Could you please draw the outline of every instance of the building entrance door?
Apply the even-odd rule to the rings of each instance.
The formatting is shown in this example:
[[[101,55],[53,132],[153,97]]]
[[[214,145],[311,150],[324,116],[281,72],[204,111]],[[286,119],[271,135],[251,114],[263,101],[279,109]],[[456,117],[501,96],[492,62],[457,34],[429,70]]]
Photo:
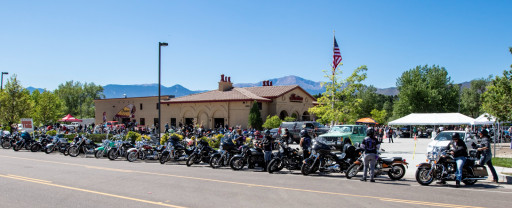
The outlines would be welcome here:
[[[224,118],[214,118],[214,127],[216,128],[220,128],[224,126]]]

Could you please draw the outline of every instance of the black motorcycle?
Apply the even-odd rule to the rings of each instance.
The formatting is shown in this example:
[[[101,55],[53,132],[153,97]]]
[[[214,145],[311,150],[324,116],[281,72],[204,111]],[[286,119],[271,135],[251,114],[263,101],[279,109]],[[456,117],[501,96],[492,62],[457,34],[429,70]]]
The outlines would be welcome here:
[[[78,137],[78,142],[77,142],[68,149],[69,155],[72,157],[76,157],[82,153],[85,155],[90,154],[94,154],[94,151],[97,146],[94,142],[82,135],[81,137]]]
[[[356,148],[350,144],[345,144],[343,153],[337,154],[331,151],[336,150],[328,145],[324,143],[320,137],[314,140],[310,157],[304,160],[301,169],[301,173],[304,175],[308,175],[317,171],[326,172],[337,172],[342,173],[349,168],[352,163],[356,160],[358,156]]]
[[[241,152],[237,146],[233,143],[229,137],[224,137],[221,141],[220,147],[218,152],[211,155],[209,163],[212,168],[218,168],[224,166],[228,166],[231,159],[235,154],[239,154]]]
[[[32,144],[31,148],[30,146],[32,152],[45,151],[47,144],[51,143],[51,139],[45,135],[41,135],[39,138],[39,140]]]
[[[14,134],[15,135],[6,135],[2,136],[1,140],[1,144],[2,148],[7,149],[9,149],[14,146],[17,141],[19,140],[18,135]]]
[[[204,163],[208,163],[210,159],[210,155],[215,151],[214,149],[210,147],[208,142],[203,140],[199,140],[198,143],[193,152],[188,158],[186,162],[186,166],[190,166],[193,164],[197,164],[201,162],[201,161]]]
[[[270,173],[281,171],[284,167],[285,168],[289,170],[297,170],[301,169],[301,167],[303,159],[302,155],[298,154],[299,149],[298,148],[294,149],[286,145],[284,141],[280,140],[276,143],[278,144],[279,150],[277,154],[269,163],[267,167],[267,171]]]
[[[229,161],[230,167],[234,170],[241,170],[247,164],[248,168],[251,169],[255,168],[256,166],[260,167],[264,167],[265,163],[263,150],[260,148],[251,148],[247,145],[242,145],[241,148],[241,154],[237,154],[232,157]]]
[[[419,164],[416,173],[416,179],[419,184],[424,185],[428,185],[435,180],[444,181],[454,181],[457,167],[453,155],[449,154],[450,150],[445,147],[434,147],[433,151],[428,153],[427,158],[428,162]],[[483,180],[487,179],[488,173],[486,167],[482,165],[476,165],[475,162],[477,159],[477,150],[470,150],[470,157],[466,161],[463,166],[462,173],[462,182],[466,185],[471,185],[475,184],[479,180]]]
[[[36,146],[33,150],[31,145],[37,142],[31,138],[27,138],[19,137],[14,146],[13,145],[13,150],[16,151],[18,151],[24,148],[33,152],[35,152],[39,151]]]

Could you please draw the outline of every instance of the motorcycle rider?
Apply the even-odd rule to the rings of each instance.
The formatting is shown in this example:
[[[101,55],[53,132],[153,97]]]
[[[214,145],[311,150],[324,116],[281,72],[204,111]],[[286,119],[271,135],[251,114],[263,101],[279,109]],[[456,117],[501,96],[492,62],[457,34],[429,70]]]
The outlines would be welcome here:
[[[286,127],[284,130],[284,133],[282,137],[281,137],[287,145],[289,145],[291,144],[287,142],[290,140],[291,136],[291,135],[288,129]],[[293,141],[292,142],[293,144]]]
[[[309,157],[310,153],[311,142],[311,138],[305,129],[304,129],[300,131],[300,135],[301,139],[299,145],[302,148],[303,152],[303,157],[304,159]]]
[[[467,147],[464,141],[460,139],[460,135],[457,133],[453,133],[452,137],[452,141],[449,145],[451,152],[451,153],[454,157],[457,166],[456,173],[456,188],[460,187],[460,182],[462,178],[462,169],[468,155],[467,148]]]
[[[366,132],[367,137],[365,138],[360,146],[363,149],[364,153],[364,159],[363,178],[361,178],[361,181],[366,181],[367,179],[368,167],[370,168],[370,182],[375,182],[374,177],[374,172],[375,166],[377,159],[377,151],[379,147],[380,143],[380,141],[376,138],[375,137],[375,132],[373,128],[368,128]]]
[[[480,160],[479,164],[482,165],[486,164],[489,168],[490,169],[493,176],[493,182],[499,183],[498,182],[498,177],[495,169],[492,164],[492,153],[490,147],[490,139],[488,133],[488,131],[484,129],[485,130],[480,131],[479,134],[481,141],[478,149],[477,150],[482,153],[481,154]]]

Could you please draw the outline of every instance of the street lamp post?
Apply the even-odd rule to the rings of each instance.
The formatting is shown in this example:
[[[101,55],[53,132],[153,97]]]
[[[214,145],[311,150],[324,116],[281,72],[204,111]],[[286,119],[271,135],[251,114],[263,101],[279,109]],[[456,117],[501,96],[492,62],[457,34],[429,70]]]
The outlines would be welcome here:
[[[8,72],[3,72],[2,71],[1,76],[0,91],[3,91],[3,77],[4,73],[6,75],[8,75]]]
[[[159,42],[159,52],[158,75],[158,125],[155,125],[157,129],[158,141],[160,141],[161,114],[161,47],[164,46],[168,46],[168,43],[164,42]]]

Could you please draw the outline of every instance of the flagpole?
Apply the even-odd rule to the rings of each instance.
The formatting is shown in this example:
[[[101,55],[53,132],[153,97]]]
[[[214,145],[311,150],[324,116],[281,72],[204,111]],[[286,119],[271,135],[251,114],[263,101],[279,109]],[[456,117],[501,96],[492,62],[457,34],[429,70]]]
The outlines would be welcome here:
[[[334,84],[335,80],[335,73],[336,65],[335,67],[333,63],[332,70],[332,89],[333,87],[332,96],[332,109],[334,112],[334,108],[335,104],[334,106],[335,98],[334,100],[335,92],[335,82]],[[333,30],[333,49],[334,51],[335,43],[335,30]],[[334,118],[331,122],[331,126],[335,125],[334,124]]]

